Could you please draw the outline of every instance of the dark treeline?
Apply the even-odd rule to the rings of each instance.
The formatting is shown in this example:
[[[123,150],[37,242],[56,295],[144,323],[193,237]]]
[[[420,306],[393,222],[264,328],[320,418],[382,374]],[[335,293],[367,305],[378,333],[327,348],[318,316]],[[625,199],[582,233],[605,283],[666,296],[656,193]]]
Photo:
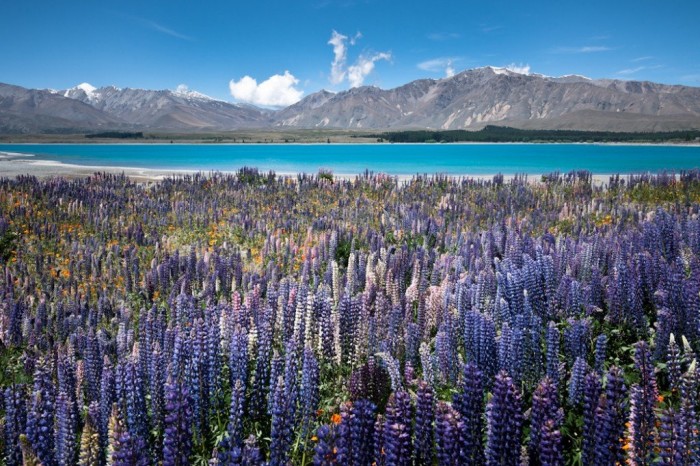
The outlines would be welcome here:
[[[97,133],[87,134],[86,133],[85,137],[90,139],[99,138],[127,139],[140,139],[144,137],[143,132],[132,132],[110,131]]]
[[[493,126],[489,125],[479,131],[457,130],[441,131],[419,130],[389,132],[373,135],[371,137],[397,143],[454,142],[596,142],[655,142],[680,141],[693,141],[700,137],[700,131],[695,130],[666,132],[622,132],[600,131],[552,130],[525,130],[507,127]]]

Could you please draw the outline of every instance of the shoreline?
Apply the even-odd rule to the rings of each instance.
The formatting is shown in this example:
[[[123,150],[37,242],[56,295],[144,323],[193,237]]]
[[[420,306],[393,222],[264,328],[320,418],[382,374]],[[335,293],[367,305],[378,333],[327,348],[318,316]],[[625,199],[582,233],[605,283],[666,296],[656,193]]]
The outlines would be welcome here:
[[[206,170],[184,169],[158,169],[131,167],[78,165],[48,160],[33,160],[31,155],[21,154],[10,156],[4,152],[4,158],[0,155],[0,178],[14,178],[18,176],[33,176],[40,178],[64,177],[70,179],[92,176],[96,173],[122,174],[138,182],[159,182],[166,178],[200,173],[207,174],[215,173],[232,174],[239,170]],[[518,176],[527,176],[528,182],[539,182],[544,173],[500,173],[486,174],[434,172],[428,173],[416,173],[394,174],[385,173],[389,178],[394,178],[400,183],[405,183],[417,176],[427,175],[432,176],[439,175],[454,179],[491,180],[498,174],[503,176],[504,181],[509,181]],[[597,186],[605,185],[614,174],[607,173],[603,174],[592,174],[593,184]],[[336,180],[353,180],[363,173],[331,173]],[[295,177],[301,173],[314,174],[307,172],[274,171],[276,176],[285,177]],[[620,176],[627,176],[634,173],[621,173]],[[265,169],[260,171],[265,174]]]

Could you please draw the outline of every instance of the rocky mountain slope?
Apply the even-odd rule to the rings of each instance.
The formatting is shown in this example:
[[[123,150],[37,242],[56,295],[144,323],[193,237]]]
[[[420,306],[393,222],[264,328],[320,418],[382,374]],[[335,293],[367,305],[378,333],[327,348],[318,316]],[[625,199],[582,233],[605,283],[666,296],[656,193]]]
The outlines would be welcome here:
[[[278,113],[276,125],[297,127],[475,129],[490,124],[496,124],[522,128],[643,131],[700,128],[700,88],[664,85],[647,82],[609,80],[591,80],[578,76],[551,78],[539,75],[525,75],[497,68],[486,67],[462,72],[452,77],[438,80],[418,80],[394,89],[384,90],[374,87],[361,87],[331,95],[324,91],[310,95],[296,104]]]
[[[33,90],[0,83],[0,133],[93,131],[100,129],[136,129],[150,131],[226,131],[248,128],[421,129],[480,129],[487,125],[497,125],[528,129],[563,129],[629,131],[663,131],[700,129],[700,88],[635,81],[595,80],[575,75],[554,78],[535,74],[525,75],[501,68],[486,67],[464,71],[449,78],[416,80],[399,87],[387,90],[366,86],[335,93],[323,90],[309,95],[294,105],[275,111],[220,101],[182,87],[177,90],[151,90],[110,87],[96,88],[86,83],[64,91]]]

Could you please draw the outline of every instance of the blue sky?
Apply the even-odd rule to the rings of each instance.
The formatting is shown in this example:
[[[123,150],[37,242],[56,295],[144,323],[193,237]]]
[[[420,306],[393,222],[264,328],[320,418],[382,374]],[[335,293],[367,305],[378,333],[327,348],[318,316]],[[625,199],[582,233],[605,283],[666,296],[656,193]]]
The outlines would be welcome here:
[[[284,105],[323,88],[336,91],[362,84],[391,88],[422,77],[440,78],[449,73],[486,65],[513,66],[521,70],[549,75],[580,74],[594,78],[634,79],[700,86],[700,4],[695,0],[674,0],[667,2],[639,0],[573,2],[568,0],[527,2],[521,0],[439,1],[322,0],[265,2],[172,0],[167,2],[123,0],[115,3],[92,0],[38,1],[5,2],[0,37],[0,81],[29,87],[63,89],[86,81],[96,86],[111,85],[157,89],[174,89],[180,84],[223,100],[252,102],[261,105]]]

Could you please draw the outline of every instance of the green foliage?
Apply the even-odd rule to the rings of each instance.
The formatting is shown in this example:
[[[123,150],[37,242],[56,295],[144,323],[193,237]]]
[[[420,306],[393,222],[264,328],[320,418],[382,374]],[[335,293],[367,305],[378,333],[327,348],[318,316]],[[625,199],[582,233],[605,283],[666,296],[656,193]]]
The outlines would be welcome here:
[[[700,131],[648,132],[579,131],[575,130],[525,130],[507,127],[489,125],[478,131],[457,130],[439,131],[418,130],[410,131],[389,132],[368,136],[385,139],[390,142],[405,143],[465,142],[567,142],[571,143],[594,142],[649,142],[690,141],[700,137]]]
[[[0,260],[6,262],[10,259],[16,248],[17,239],[17,235],[14,231],[7,230],[0,238]]]

